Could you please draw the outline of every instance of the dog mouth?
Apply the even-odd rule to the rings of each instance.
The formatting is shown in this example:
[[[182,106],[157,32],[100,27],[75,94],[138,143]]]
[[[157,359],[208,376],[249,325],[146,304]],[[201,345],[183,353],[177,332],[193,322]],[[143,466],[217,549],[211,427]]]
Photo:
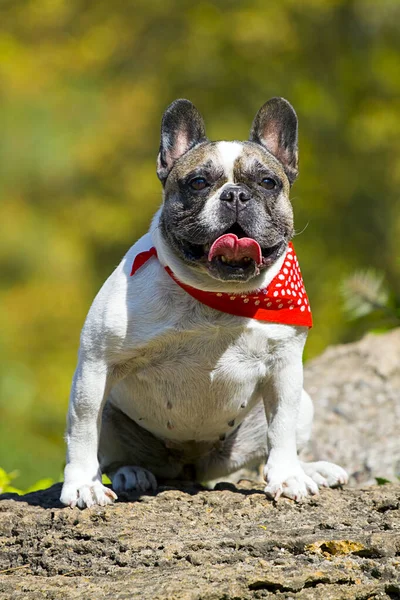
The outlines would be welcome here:
[[[185,255],[191,261],[199,262],[206,267],[210,274],[218,279],[229,280],[238,280],[245,281],[259,274],[264,269],[272,265],[282,253],[287,244],[284,239],[272,246],[263,247],[253,238],[248,235],[238,224],[234,224],[211,243],[200,245],[191,245],[185,247]]]

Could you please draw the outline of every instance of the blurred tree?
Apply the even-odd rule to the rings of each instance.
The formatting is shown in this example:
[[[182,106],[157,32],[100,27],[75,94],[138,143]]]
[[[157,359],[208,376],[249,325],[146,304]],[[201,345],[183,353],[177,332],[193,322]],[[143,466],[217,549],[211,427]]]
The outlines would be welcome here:
[[[7,470],[19,469],[25,477],[15,485],[25,487],[44,475],[57,478],[62,468],[64,418],[81,326],[93,296],[129,246],[144,232],[160,200],[160,186],[154,172],[162,110],[176,97],[189,97],[205,116],[210,138],[245,139],[256,110],[270,96],[283,95],[296,107],[300,122],[300,177],[292,193],[299,236],[295,241],[314,311],[315,325],[309,339],[307,356],[314,355],[330,343],[352,339],[359,330],[344,320],[340,306],[340,281],[358,268],[372,267],[384,271],[390,287],[399,297],[400,285],[397,242],[400,232],[398,192],[400,181],[400,80],[399,76],[400,8],[399,0],[316,0],[269,2],[262,0],[230,1],[144,0],[89,3],[85,0],[3,0],[0,5],[0,93],[2,98],[0,152],[0,267],[2,275],[0,283],[0,464]]]

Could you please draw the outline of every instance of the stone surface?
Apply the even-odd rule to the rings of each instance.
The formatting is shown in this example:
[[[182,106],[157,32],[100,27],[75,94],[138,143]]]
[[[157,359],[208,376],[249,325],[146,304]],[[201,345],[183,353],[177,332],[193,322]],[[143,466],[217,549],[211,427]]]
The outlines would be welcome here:
[[[324,459],[338,463],[346,469],[351,476],[350,484],[374,483],[376,477],[385,478],[396,481],[400,474],[400,328],[382,335],[369,334],[359,342],[329,348],[318,358],[308,363],[305,372],[305,387],[314,400],[315,410],[315,422],[310,455],[316,460]]]
[[[109,507],[83,510],[58,507],[59,483],[46,491],[0,501],[0,599],[119,599],[218,600],[275,598],[312,599],[400,599],[400,485],[388,485],[363,489],[323,490],[320,496],[298,504],[284,498],[275,503],[268,501],[259,485],[244,481],[239,484],[219,484],[218,489],[211,491],[195,487],[176,489],[160,488],[156,495],[128,499]]]
[[[309,498],[299,505],[284,498],[275,503],[266,499],[259,483],[243,481],[236,485],[220,482],[212,492],[199,486],[160,487],[155,495],[123,498],[113,506],[82,511],[61,507],[59,501],[60,485],[21,497],[11,494],[0,496],[0,600],[72,599],[89,600],[105,599],[230,600],[274,598],[304,600],[339,600],[400,599],[400,483],[360,488],[380,476],[396,481],[400,462],[400,401],[400,330],[380,336],[368,336],[359,342],[329,349],[306,367],[306,385],[316,404],[316,422],[309,458],[334,460],[350,472],[353,486],[342,490],[322,490],[320,496]]]

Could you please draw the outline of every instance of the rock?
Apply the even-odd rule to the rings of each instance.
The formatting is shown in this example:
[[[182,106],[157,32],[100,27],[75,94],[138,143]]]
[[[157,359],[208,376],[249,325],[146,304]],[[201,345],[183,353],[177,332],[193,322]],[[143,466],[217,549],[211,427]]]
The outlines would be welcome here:
[[[283,498],[275,503],[266,499],[261,484],[244,480],[238,483],[219,483],[212,492],[198,485],[163,486],[153,495],[127,497],[109,507],[86,510],[63,508],[59,501],[61,485],[22,496],[7,493],[0,497],[0,600],[81,599],[247,600],[268,598],[310,600],[400,599],[400,483],[360,488],[360,484],[381,476],[395,481],[399,470],[400,452],[399,425],[400,353],[400,330],[379,336],[369,336],[356,343],[329,349],[306,367],[306,388],[313,395],[316,407],[316,421],[313,441],[309,451],[310,458],[333,460],[348,469],[357,487],[333,490],[323,489],[319,497],[312,497],[299,504]]]
[[[60,483],[49,489],[24,496],[6,495],[0,503],[0,599],[20,600],[50,598],[111,599],[226,600],[270,598],[321,599],[400,598],[400,485],[386,485],[362,489],[322,490],[321,495],[297,504],[284,498],[275,503],[266,499],[259,484],[243,481],[227,490],[206,490],[198,487],[182,486],[175,490],[160,488],[156,495],[131,498],[108,507],[86,510],[59,508]]]
[[[305,372],[305,387],[312,397],[315,405],[315,424],[308,458],[333,461],[344,467],[351,476],[350,484],[359,484],[374,483],[376,477],[397,481],[400,475],[400,328],[381,335],[369,334],[358,342],[329,348],[318,358],[308,363]]]

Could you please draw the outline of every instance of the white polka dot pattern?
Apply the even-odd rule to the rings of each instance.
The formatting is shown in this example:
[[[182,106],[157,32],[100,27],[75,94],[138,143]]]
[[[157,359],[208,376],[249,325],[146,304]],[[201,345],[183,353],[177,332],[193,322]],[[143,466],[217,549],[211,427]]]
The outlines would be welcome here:
[[[283,265],[279,273],[266,290],[262,290],[254,294],[249,294],[233,295],[229,297],[230,301],[241,301],[246,304],[252,302],[258,307],[261,303],[270,310],[280,310],[285,309],[294,310],[293,301],[290,297],[293,296],[296,300],[295,304],[302,313],[306,311],[311,312],[298,261],[294,253],[293,246],[290,244],[287,251]],[[260,298],[261,293],[264,297]]]

